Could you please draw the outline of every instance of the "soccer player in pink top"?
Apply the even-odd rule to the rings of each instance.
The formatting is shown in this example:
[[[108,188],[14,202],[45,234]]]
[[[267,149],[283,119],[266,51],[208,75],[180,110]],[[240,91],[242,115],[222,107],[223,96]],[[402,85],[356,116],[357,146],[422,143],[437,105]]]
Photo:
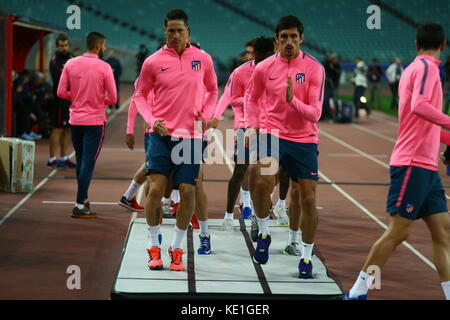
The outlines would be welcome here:
[[[390,215],[389,226],[385,232],[373,245],[362,269],[353,287],[344,296],[344,300],[367,300],[371,272],[382,268],[398,245],[408,238],[413,222],[422,218],[431,232],[433,251],[433,261],[437,270],[446,299],[450,301],[450,222],[444,188],[438,174],[438,164],[439,142],[450,145],[450,133],[441,127],[450,129],[450,117],[442,113],[442,88],[439,73],[439,57],[445,46],[444,30],[441,25],[430,22],[419,25],[416,36],[416,47],[418,54],[414,61],[404,70],[399,83],[399,121],[398,138],[391,156],[390,165],[391,183],[387,200],[387,211]]]
[[[177,9],[168,12],[165,21],[165,32],[168,44],[146,59],[143,65],[135,95],[137,109],[152,129],[147,156],[147,166],[150,182],[150,189],[145,206],[149,235],[148,251],[150,258],[148,265],[151,270],[162,269],[161,251],[158,237],[160,226],[161,207],[160,202],[165,190],[169,175],[173,171],[173,185],[179,185],[181,200],[176,216],[176,227],[173,240],[169,250],[171,258],[170,270],[181,271],[185,269],[182,259],[182,242],[184,238],[195,207],[195,188],[202,159],[202,137],[208,120],[212,117],[217,100],[217,80],[211,57],[207,53],[192,46],[188,41],[189,34],[188,17],[184,11]],[[146,97],[153,90],[153,105],[151,109],[147,108]],[[180,150],[184,153],[182,159],[176,159]]]
[[[289,215],[290,225],[301,225],[303,247],[299,267],[299,278],[312,278],[312,266],[311,259],[317,223],[317,212],[315,204],[316,187],[318,178],[318,163],[317,158],[318,130],[316,124],[320,117],[323,99],[323,90],[325,75],[322,65],[315,59],[299,48],[304,38],[303,25],[296,16],[284,16],[277,22],[276,31],[279,52],[258,64],[253,73],[252,84],[253,86],[246,110],[246,120],[251,136],[255,134],[255,129],[259,128],[259,114],[265,110],[264,128],[260,130],[258,150],[258,163],[250,166],[250,187],[254,208],[258,221],[259,232],[256,249],[253,259],[256,263],[265,264],[269,258],[268,252],[271,240],[268,224],[268,217],[271,204],[268,200],[275,184],[275,177],[280,164],[291,180],[291,199],[289,207]],[[267,102],[265,108],[260,108],[258,101],[263,94],[267,94]],[[301,221],[300,218],[300,203],[301,205]]]
[[[117,100],[116,88],[113,73],[110,65],[100,59],[106,49],[106,37],[98,32],[91,32],[87,37],[86,41],[88,52],[67,62],[63,69],[57,92],[58,97],[71,101],[69,122],[71,126],[72,141],[76,156],[77,165],[76,169],[78,185],[76,204],[72,212],[72,217],[79,218],[92,218],[97,216],[90,209],[88,198],[88,191],[96,161],[100,152],[104,136],[106,119],[105,106],[115,104]]]

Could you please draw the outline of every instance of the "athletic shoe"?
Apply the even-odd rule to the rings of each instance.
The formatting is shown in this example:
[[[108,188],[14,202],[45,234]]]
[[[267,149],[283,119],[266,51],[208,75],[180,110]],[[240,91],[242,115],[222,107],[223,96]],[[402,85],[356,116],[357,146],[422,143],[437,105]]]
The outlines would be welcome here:
[[[163,263],[161,259],[161,250],[160,248],[155,246],[149,249],[147,249],[149,256],[148,266],[150,270],[161,270],[163,267]]]
[[[309,260],[305,259],[301,259],[298,266],[299,272],[299,278],[304,279],[311,279],[313,278],[312,273],[312,267],[313,269],[312,262]]]
[[[200,226],[197,218],[195,214],[194,213],[191,219],[190,226],[193,229],[200,229]]]
[[[60,160],[64,163],[65,167],[76,169],[76,165],[77,167],[76,163],[73,162],[69,159],[65,160]]]
[[[342,300],[366,300],[368,299],[368,295],[367,294],[359,295],[355,298],[351,298],[349,292],[348,292],[344,293],[344,294],[342,298]]]
[[[257,246],[254,253],[253,260],[255,263],[262,264],[266,264],[269,258],[269,247],[271,243],[271,239],[270,235],[259,235],[257,239]]]
[[[233,231],[234,229],[233,224],[233,220],[235,219],[227,219],[225,218],[222,223],[222,225],[221,230],[226,231]]]
[[[257,221],[257,219],[255,215],[253,215],[250,217],[251,221],[251,230],[250,235],[253,242],[257,242],[257,240],[259,232],[259,227]]]
[[[20,137],[20,139],[29,141],[33,141],[34,140],[32,136],[25,133],[23,133]]]
[[[286,226],[289,224],[288,217],[286,213],[286,206],[282,205],[278,205],[274,208],[273,212],[277,217],[277,223],[282,226]]]
[[[182,255],[185,253],[181,250],[183,249],[178,249],[172,250],[172,248],[168,248],[168,253],[171,259],[170,270],[173,271],[184,271],[185,269],[184,265],[182,261]]]
[[[242,219],[249,219],[252,214],[252,209],[249,207],[244,207],[242,210],[241,215]]]
[[[211,254],[211,250],[210,235],[208,234],[203,233],[199,235],[200,242],[200,246],[198,250],[198,254],[203,255],[207,255]]]
[[[63,161],[56,159],[52,161],[48,160],[47,165],[47,167],[59,169],[63,169],[65,167],[65,163]]]
[[[40,134],[36,134],[35,132],[31,131],[28,135],[34,140],[38,140],[42,139],[42,135]]]
[[[96,213],[85,207],[82,209],[77,208],[79,207],[74,207],[72,211],[72,217],[75,218],[96,218]]]
[[[172,218],[173,216],[171,211],[170,204],[168,203],[163,203],[161,209],[162,207],[162,211],[163,215],[161,215],[165,218]]]
[[[179,201],[178,203],[174,203],[171,210],[173,215],[171,216],[175,216],[178,208],[179,206]]]
[[[282,253],[286,255],[300,256],[301,254],[300,248],[298,243],[296,242],[288,244]]]
[[[118,204],[119,205],[129,210],[138,212],[142,212],[144,211],[144,207],[140,206],[137,202],[135,197],[131,200],[127,200],[125,196],[122,196]]]

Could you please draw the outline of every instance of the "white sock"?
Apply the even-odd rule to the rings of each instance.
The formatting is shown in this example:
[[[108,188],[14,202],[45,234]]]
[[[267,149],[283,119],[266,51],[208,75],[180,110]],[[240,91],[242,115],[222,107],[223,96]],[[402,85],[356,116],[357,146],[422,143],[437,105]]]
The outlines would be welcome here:
[[[446,300],[450,300],[450,281],[445,281],[447,282],[442,282],[441,285],[444,291],[444,292],[446,299]]]
[[[355,298],[359,296],[359,295],[363,295],[367,294],[368,291],[367,280],[369,276],[370,275],[363,271],[361,271],[356,281],[353,286],[349,292],[349,296],[352,298]]]
[[[302,247],[303,247],[301,259],[307,260],[311,260],[313,248],[314,244],[307,244],[302,241]]]
[[[270,234],[269,229],[268,223],[269,219],[269,216],[265,218],[260,219],[262,218],[257,217],[257,221],[259,230],[259,235],[268,235]]]
[[[179,203],[180,201],[180,195],[179,190],[177,190],[173,189],[171,194],[171,198],[174,203]]]
[[[277,206],[285,206],[285,200],[279,199],[276,205]]]
[[[169,199],[164,197],[163,197],[161,201],[164,203],[162,204],[168,204],[169,203]]]
[[[161,232],[160,231],[160,225],[153,226],[149,226],[148,224],[148,246],[147,244],[148,249],[152,248],[153,247],[160,247],[158,236]]]
[[[60,159],[64,161],[70,160],[69,159],[69,157],[67,156],[65,156]]]
[[[225,212],[224,220],[225,219],[231,219],[232,220],[234,216],[234,214],[232,213]]]
[[[299,243],[300,232],[299,230],[295,231],[289,229],[289,237],[288,244],[295,243]]]
[[[200,227],[200,233],[209,234],[208,229],[208,220],[204,221],[198,220]]]
[[[171,247],[173,250],[178,249],[182,249],[182,242],[187,232],[187,230],[183,230],[179,229],[175,226],[175,228],[174,237],[172,242]]]
[[[80,204],[76,203],[75,206],[79,209],[81,210],[84,209],[84,204]]]
[[[51,162],[52,162],[57,159],[56,158],[56,157],[52,157],[48,160]]]
[[[243,207],[251,207],[250,200],[250,192],[248,190],[244,190],[241,186],[240,192],[243,205]]]
[[[133,179],[128,188],[125,194],[123,195],[125,196],[127,200],[129,200],[133,199],[136,194],[138,190],[141,185],[142,184],[139,184]]]

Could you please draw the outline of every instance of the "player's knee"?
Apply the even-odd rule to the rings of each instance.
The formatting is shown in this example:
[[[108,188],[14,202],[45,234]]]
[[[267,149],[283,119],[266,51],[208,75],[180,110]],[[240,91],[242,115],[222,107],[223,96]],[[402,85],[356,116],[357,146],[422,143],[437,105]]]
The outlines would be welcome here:
[[[188,202],[193,202],[195,198],[195,191],[196,187],[194,185],[188,184],[181,184],[179,188],[179,189],[181,200],[183,200],[185,204],[190,203]]]
[[[311,192],[301,197],[301,205],[306,208],[311,209],[315,208],[315,204],[316,200],[315,194]]]

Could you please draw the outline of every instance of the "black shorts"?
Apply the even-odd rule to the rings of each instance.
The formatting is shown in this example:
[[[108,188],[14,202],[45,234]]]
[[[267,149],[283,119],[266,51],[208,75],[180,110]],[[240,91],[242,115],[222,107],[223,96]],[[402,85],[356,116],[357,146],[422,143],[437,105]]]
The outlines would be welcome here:
[[[52,121],[52,124],[54,128],[66,128],[70,127],[69,122],[69,115],[70,101],[58,98],[56,98],[54,104],[53,104],[50,116]]]

